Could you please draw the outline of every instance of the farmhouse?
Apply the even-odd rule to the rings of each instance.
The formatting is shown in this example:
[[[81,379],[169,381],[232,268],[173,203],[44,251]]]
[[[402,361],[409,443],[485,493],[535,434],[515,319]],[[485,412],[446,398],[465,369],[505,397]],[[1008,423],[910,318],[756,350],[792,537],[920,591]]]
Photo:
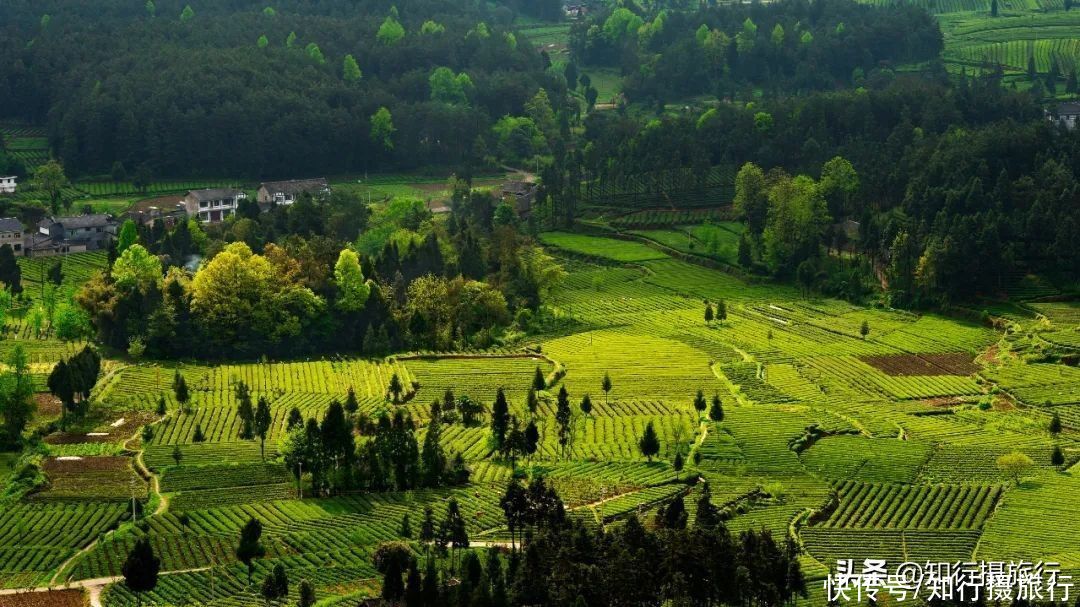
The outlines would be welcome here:
[[[512,205],[519,216],[525,217],[531,214],[532,206],[535,200],[538,187],[535,183],[524,181],[510,181],[502,185],[501,192],[501,197],[502,201]]]
[[[219,223],[236,212],[240,201],[247,198],[246,194],[240,190],[229,188],[210,188],[212,189],[191,190],[184,198],[183,202],[188,215],[192,217],[197,217],[199,221],[206,223]]]
[[[7,218],[0,218],[0,246],[6,245],[10,245],[15,252],[21,252],[23,247],[23,227],[21,221],[16,218],[9,217]]]
[[[0,176],[0,194],[15,194],[17,187],[17,178],[14,176]]]
[[[1080,117],[1080,102],[1063,102],[1058,104],[1054,110],[1046,110],[1046,117],[1049,122],[1064,126],[1070,130],[1075,128]]]
[[[256,198],[261,208],[265,210],[274,205],[292,205],[304,192],[313,196],[325,195],[331,191],[326,178],[316,178],[314,179],[306,179],[270,182],[265,182],[261,184],[257,192]]]
[[[109,214],[87,214],[86,215],[65,217],[47,217],[40,222],[36,233],[28,234],[24,242],[24,249],[27,256],[35,257],[96,250],[104,248],[115,238],[118,224]]]

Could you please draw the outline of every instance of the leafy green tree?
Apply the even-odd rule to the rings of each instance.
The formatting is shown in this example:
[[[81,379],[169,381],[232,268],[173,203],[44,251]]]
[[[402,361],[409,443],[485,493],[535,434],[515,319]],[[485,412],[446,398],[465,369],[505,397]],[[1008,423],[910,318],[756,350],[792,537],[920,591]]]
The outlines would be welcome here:
[[[123,224],[118,235],[116,247],[116,251],[118,255],[122,255],[131,245],[136,244],[138,237],[137,229],[134,220],[128,219]]]
[[[296,43],[297,36],[294,30],[286,38],[285,46],[290,49],[294,47]]]
[[[346,54],[343,60],[343,77],[346,82],[356,82],[360,81],[362,77],[362,73],[356,60],[352,54]]]
[[[186,5],[182,11],[180,17],[180,21],[183,23],[189,22],[194,18],[195,14],[194,10],[192,9],[190,5]]]
[[[867,320],[863,320],[860,326],[859,332],[860,336],[864,339],[867,337],[870,332],[870,328],[869,324]]]
[[[718,509],[711,501],[711,491],[708,482],[704,482],[696,504],[695,528],[710,529],[714,529],[721,522]]]
[[[764,171],[758,166],[752,163],[745,163],[736,174],[735,185],[734,207],[739,216],[745,218],[750,236],[759,237],[765,229],[769,206],[768,195],[769,190],[765,177]]]
[[[62,189],[68,185],[69,181],[61,164],[55,160],[51,160],[35,168],[33,180],[33,186],[48,194],[52,213],[58,213],[62,202],[69,207],[71,202],[62,200]]]
[[[145,292],[156,286],[160,285],[163,279],[163,271],[160,259],[152,254],[144,247],[138,244],[131,244],[119,257],[114,263],[112,271],[112,277],[119,289],[130,291],[136,289]]]
[[[371,286],[364,278],[357,253],[350,249],[343,249],[340,253],[334,267],[334,279],[339,293],[335,304],[339,309],[349,312],[358,312],[364,307],[370,295]]]
[[[1061,420],[1059,415],[1057,412],[1053,412],[1048,429],[1051,435],[1056,437],[1061,433],[1063,428]]]
[[[710,325],[714,318],[714,314],[712,306],[709,302],[705,302],[704,318],[706,325]]]
[[[539,366],[535,368],[532,386],[533,391],[536,392],[544,390],[546,387],[546,379],[544,374]]]
[[[259,36],[257,40],[257,47],[260,49],[266,49],[269,45],[269,41],[267,36],[264,34]]]
[[[428,36],[445,33],[445,28],[443,25],[432,20],[427,20],[422,25],[420,31],[421,35]]]
[[[148,15],[152,18],[156,16],[156,6],[153,0],[147,0],[145,5],[145,9]]]
[[[676,480],[679,480],[680,476],[685,464],[685,460],[682,454],[680,449],[680,451],[677,451],[672,463],[673,468],[676,473]]]
[[[651,462],[652,457],[659,453],[660,445],[658,437],[651,421],[646,425],[643,435],[639,441],[639,451]]]
[[[1032,459],[1026,455],[1018,451],[1013,451],[997,458],[996,462],[997,466],[1003,473],[1012,478],[1018,487],[1021,483],[1023,475],[1030,470],[1034,463]]]
[[[151,591],[156,587],[161,564],[160,559],[156,557],[151,546],[148,537],[137,540],[122,566],[122,573],[125,585],[136,597],[137,605],[141,605],[141,600],[143,593]]]
[[[377,32],[376,39],[385,46],[393,46],[397,44],[404,38],[406,33],[404,28],[393,15],[389,15],[384,21]]]
[[[393,139],[393,134],[397,130],[394,126],[390,111],[385,107],[380,107],[371,117],[371,132],[370,134],[372,141],[381,145],[387,150],[391,150],[394,148]]]
[[[608,372],[605,372],[601,385],[602,389],[605,394],[605,403],[607,403],[608,398],[609,394],[613,387],[612,381]]]
[[[1055,445],[1051,458],[1051,464],[1055,466],[1060,466],[1064,465],[1066,460],[1063,452],[1059,445]]]
[[[320,65],[325,65],[326,60],[319,46],[316,43],[312,42],[306,46],[305,50],[307,55],[311,60]]]
[[[4,420],[4,435],[9,446],[16,447],[21,441],[21,434],[31,419],[36,407],[33,398],[34,389],[29,366],[29,359],[25,350],[20,343],[13,347],[6,360],[7,370],[0,377],[0,415]],[[79,387],[77,383],[72,383],[76,392]]]

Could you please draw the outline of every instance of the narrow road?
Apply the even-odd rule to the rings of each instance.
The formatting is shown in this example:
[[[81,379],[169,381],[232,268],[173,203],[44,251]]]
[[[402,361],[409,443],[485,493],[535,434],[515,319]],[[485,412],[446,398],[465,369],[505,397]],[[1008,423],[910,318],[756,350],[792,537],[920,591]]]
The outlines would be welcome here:
[[[0,589],[0,596],[74,589],[84,589],[89,593],[91,607],[102,607],[100,596],[103,589],[110,584],[124,581],[122,576],[107,577],[87,579],[70,582],[62,585],[15,589]],[[202,571],[210,569],[209,565],[204,567],[162,572],[161,576]]]

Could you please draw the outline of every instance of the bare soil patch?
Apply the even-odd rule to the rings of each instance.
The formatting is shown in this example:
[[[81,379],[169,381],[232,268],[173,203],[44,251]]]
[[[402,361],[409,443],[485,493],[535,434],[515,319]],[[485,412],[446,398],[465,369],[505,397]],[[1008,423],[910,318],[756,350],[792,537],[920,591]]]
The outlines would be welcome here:
[[[942,354],[923,354],[877,355],[859,357],[862,361],[890,376],[921,376],[954,375],[963,376],[970,375],[978,371],[979,367],[975,364],[972,356],[967,353],[944,353]]]
[[[84,607],[84,592],[80,589],[66,589],[64,590],[55,590],[44,592],[31,592],[7,595],[0,595],[0,607]]]

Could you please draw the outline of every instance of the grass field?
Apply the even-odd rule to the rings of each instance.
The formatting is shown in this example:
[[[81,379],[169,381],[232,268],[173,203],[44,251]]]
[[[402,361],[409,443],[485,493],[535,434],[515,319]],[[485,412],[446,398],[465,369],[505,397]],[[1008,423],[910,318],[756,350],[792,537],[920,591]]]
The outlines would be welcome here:
[[[1074,368],[1033,357],[1055,336],[1076,331],[1080,316],[1074,304],[1058,303],[1007,309],[1016,327],[1007,334],[973,322],[801,297],[791,286],[743,282],[729,274],[686,263],[640,242],[553,231],[540,239],[565,265],[569,275],[544,304],[567,325],[557,333],[528,336],[541,353],[402,356],[386,360],[340,359],[179,366],[193,394],[189,412],[180,412],[170,388],[176,364],[152,362],[117,368],[94,393],[98,435],[64,441],[41,466],[50,483],[12,505],[0,507],[0,571],[9,585],[116,575],[135,539],[148,536],[166,571],[196,570],[166,575],[144,602],[254,605],[261,600],[244,586],[245,571],[234,557],[235,535],[250,516],[263,522],[266,555],[255,564],[258,580],[277,563],[287,566],[291,580],[310,579],[324,604],[379,592],[371,555],[380,542],[400,539],[399,522],[407,512],[416,527],[427,504],[440,516],[449,497],[459,500],[474,540],[507,537],[498,500],[513,470],[491,451],[488,426],[444,425],[443,448],[463,455],[473,474],[469,486],[405,492],[372,492],[299,499],[296,479],[278,454],[289,409],[317,418],[352,386],[362,412],[374,417],[402,406],[425,432],[428,404],[449,389],[480,402],[487,416],[498,388],[505,388],[511,413],[526,418],[525,395],[537,368],[554,382],[539,393],[540,448],[523,470],[550,477],[575,517],[589,525],[618,524],[633,512],[646,514],[689,490],[688,505],[699,490],[686,479],[705,478],[732,531],[766,528],[781,537],[794,529],[806,551],[801,561],[814,589],[836,559],[951,560],[1029,558],[1078,567],[1075,472],[1052,467],[1049,454],[1057,444],[1076,461],[1080,379]],[[241,379],[272,404],[265,459],[258,442],[239,438],[234,389]],[[571,441],[561,449],[554,417],[556,392],[565,386],[573,407]],[[998,457],[1019,449],[1035,462],[1018,487],[996,464]],[[709,235],[694,222],[644,230],[643,235],[700,242]],[[162,395],[168,411],[147,443],[127,441],[152,414]],[[723,421],[710,421],[692,405],[697,392],[722,401]],[[161,508],[134,526],[125,508],[134,487],[137,499]],[[85,279],[103,260],[70,257],[71,285]],[[657,457],[643,457],[636,444],[650,422],[661,441]],[[408,388],[408,401],[395,406],[386,400],[387,383],[395,372]],[[703,300],[726,300],[727,320],[704,322]],[[135,605],[134,597],[119,583],[102,595],[107,605]],[[1049,410],[1061,411],[1067,429],[1055,438],[1046,431]],[[709,228],[736,242],[740,226],[718,222]],[[131,471],[140,460],[158,480],[147,484]],[[693,457],[680,474],[671,466],[675,453]],[[586,393],[594,405],[587,416],[577,406]],[[41,349],[41,361],[55,360],[59,351]],[[865,339],[858,331],[864,320],[872,329]],[[206,440],[195,443],[196,425]]]

